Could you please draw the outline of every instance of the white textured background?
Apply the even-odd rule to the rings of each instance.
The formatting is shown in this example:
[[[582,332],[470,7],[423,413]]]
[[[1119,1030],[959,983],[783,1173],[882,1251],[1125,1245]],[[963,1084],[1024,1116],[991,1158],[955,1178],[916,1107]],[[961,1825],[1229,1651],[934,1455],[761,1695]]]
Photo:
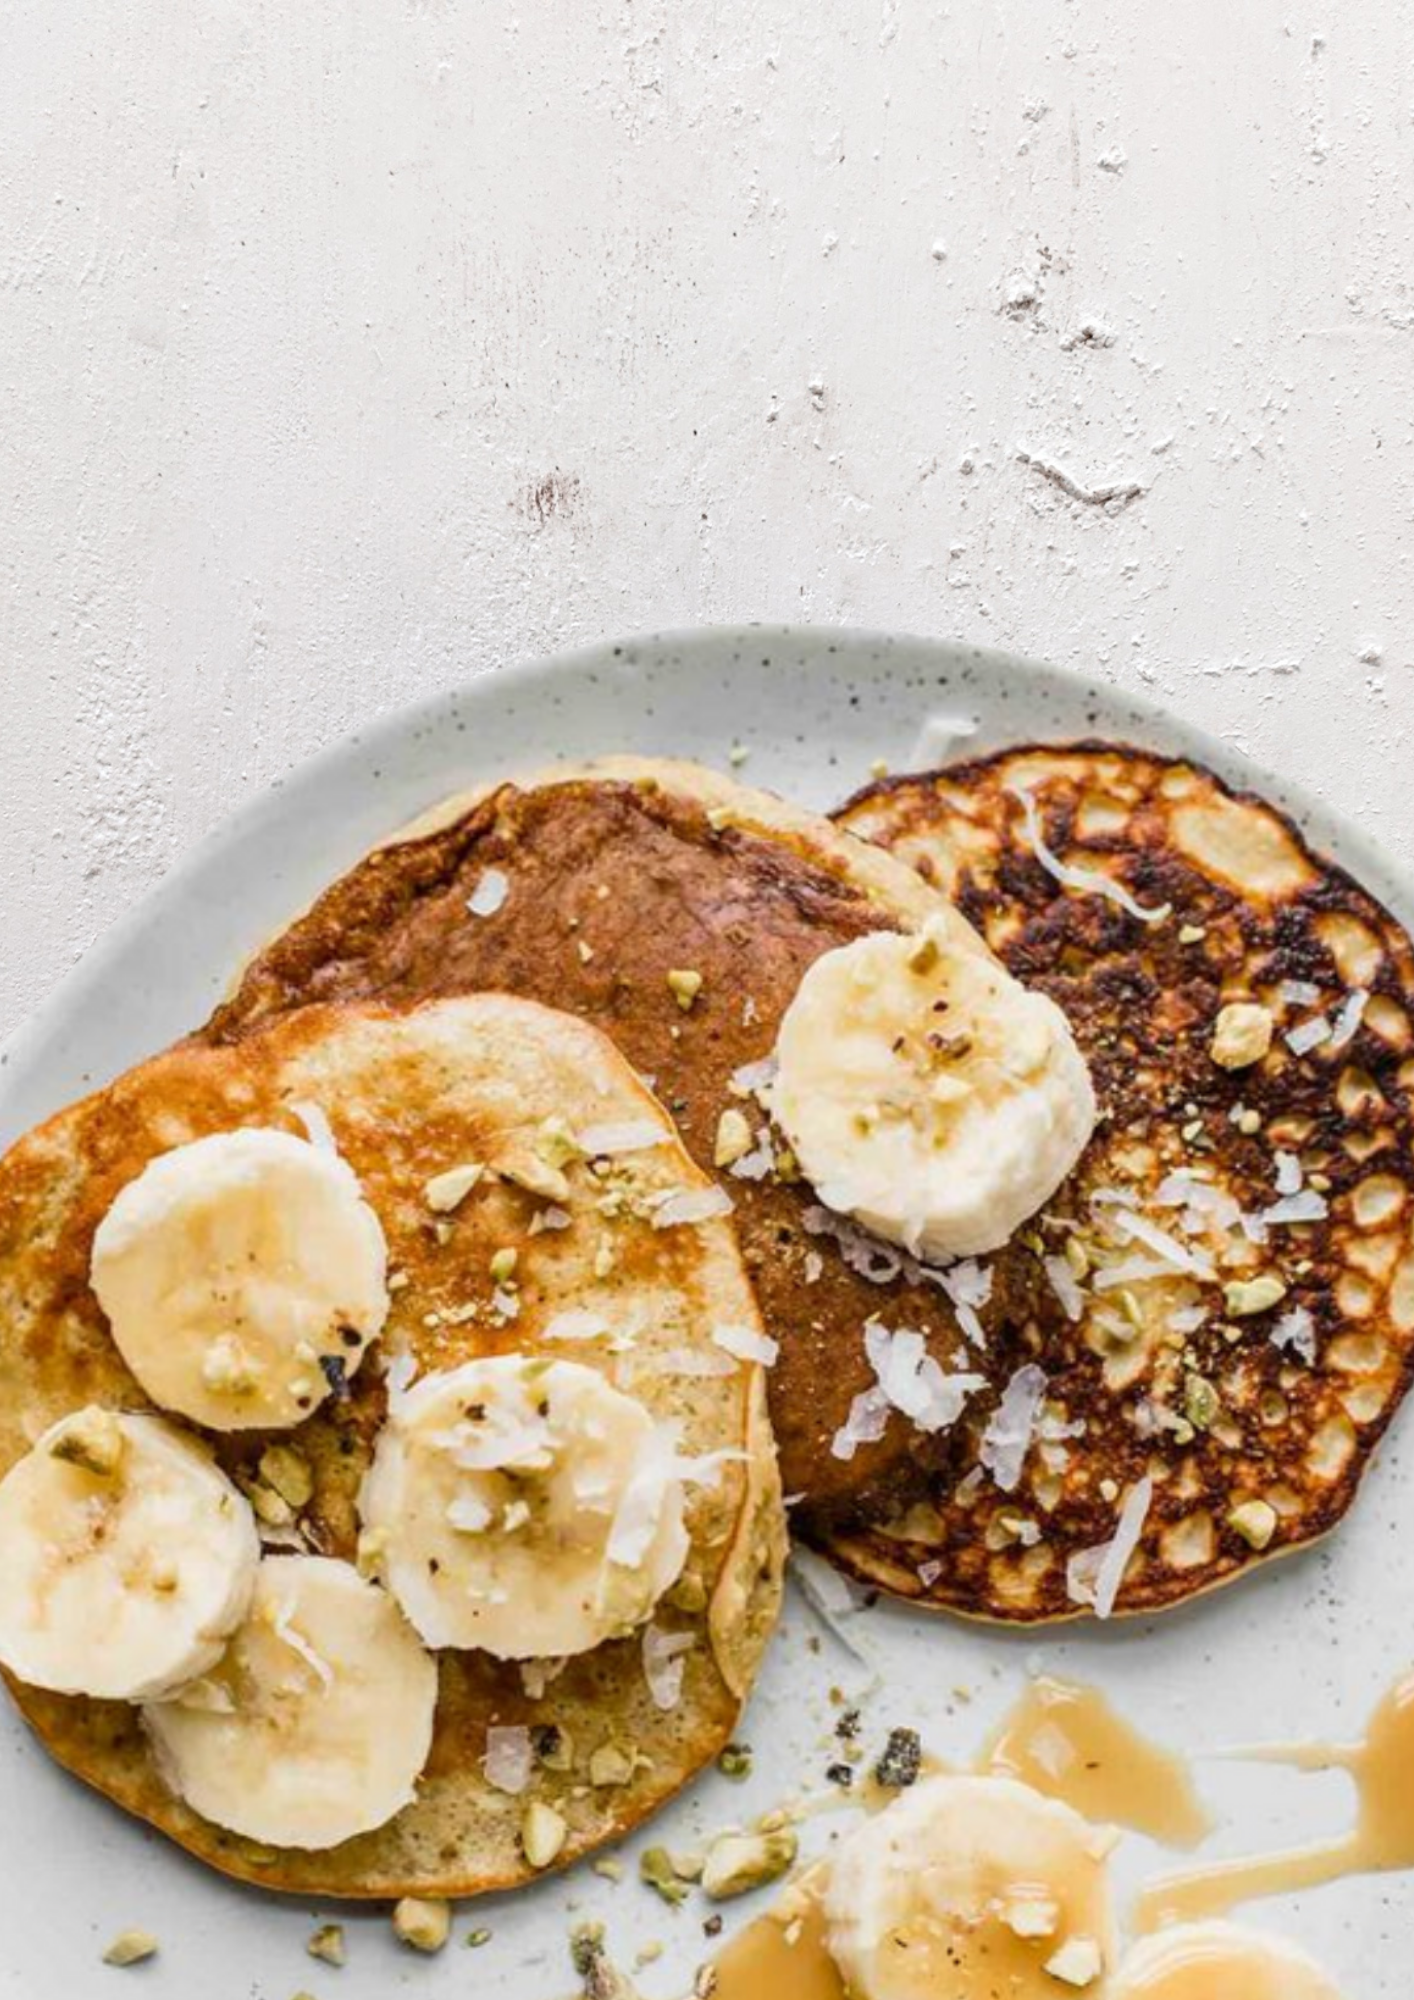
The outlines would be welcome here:
[[[538,0],[248,0],[196,7],[115,0],[12,0],[5,10],[0,168],[0,1034],[17,1025],[97,932],[237,799],[367,715],[518,656],[659,625],[761,616],[893,626],[987,640],[1151,687],[1356,812],[1391,841],[1414,844],[1414,582],[1409,555],[1414,504],[1414,11],[1400,0],[956,0]]]

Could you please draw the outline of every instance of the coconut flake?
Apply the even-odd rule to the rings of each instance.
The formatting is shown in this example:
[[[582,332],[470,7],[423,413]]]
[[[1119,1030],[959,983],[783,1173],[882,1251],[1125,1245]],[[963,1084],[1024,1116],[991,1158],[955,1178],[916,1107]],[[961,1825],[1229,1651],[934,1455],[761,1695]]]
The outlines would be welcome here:
[[[1324,1196],[1312,1189],[1304,1189],[1299,1192],[1285,1196],[1264,1210],[1257,1219],[1265,1226],[1295,1225],[1320,1221],[1329,1216],[1329,1206]]]
[[[1013,1492],[1019,1482],[1025,1457],[1032,1441],[1040,1406],[1047,1390],[1047,1377],[1037,1365],[1028,1363],[1017,1369],[1011,1376],[981,1439],[978,1454],[981,1464],[990,1472],[997,1487],[1007,1493]]]
[[[1207,1323],[1210,1316],[1208,1309],[1201,1304],[1176,1308],[1168,1314],[1167,1323],[1170,1330],[1186,1337],[1196,1332]]]
[[[1293,979],[1283,979],[1277,987],[1277,999],[1284,1005],[1294,1007],[1309,1007],[1317,1005],[1323,996],[1321,987],[1309,981]]]
[[[643,1118],[601,1122],[587,1126],[576,1134],[576,1142],[585,1154],[591,1157],[610,1157],[654,1148],[668,1143],[671,1135],[657,1120]]]
[[[463,1493],[457,1495],[445,1509],[445,1518],[454,1529],[464,1533],[479,1533],[489,1527],[494,1517],[492,1508],[476,1493]]]
[[[581,1341],[601,1338],[609,1332],[609,1322],[602,1314],[583,1308],[568,1308],[553,1315],[543,1328],[543,1339],[559,1341]]]
[[[1141,1215],[1127,1210],[1121,1210],[1114,1218],[1113,1226],[1120,1235],[1141,1243],[1174,1268],[1186,1274],[1210,1282],[1216,1279],[1216,1269],[1209,1260],[1200,1256]]]
[[[482,873],[472,894],[468,897],[466,907],[471,914],[480,918],[490,917],[498,912],[506,901],[509,890],[509,879],[504,872],[495,868],[488,868]]]
[[[337,1154],[338,1146],[331,1124],[323,1108],[316,1103],[305,1101],[291,1101],[286,1108],[304,1127],[309,1142],[318,1149],[327,1153]]]
[[[679,1705],[685,1665],[684,1654],[695,1644],[691,1632],[668,1633],[653,1623],[645,1628],[642,1643],[642,1659],[645,1677],[653,1702],[662,1711],[671,1711]]]
[[[1042,1261],[1046,1275],[1068,1319],[1072,1322],[1078,1322],[1083,1318],[1085,1307],[1085,1293],[1065,1258],[1060,1255],[1048,1255]]]
[[[718,1186],[703,1188],[687,1188],[669,1191],[658,1203],[651,1218],[654,1229],[699,1224],[733,1212],[733,1204],[727,1193]]]
[[[561,1231],[571,1227],[573,1219],[568,1211],[554,1204],[536,1209],[527,1226],[527,1235],[533,1235],[546,1231]]]
[[[493,1725],[487,1728],[483,1768],[488,1783],[497,1790],[513,1796],[521,1793],[531,1779],[534,1757],[530,1730],[522,1725],[511,1726]]]
[[[955,714],[937,712],[927,716],[920,727],[909,754],[906,768],[911,771],[922,771],[934,769],[945,761],[954,744],[977,734],[980,725],[977,719]]]
[[[1270,1330],[1270,1341],[1280,1350],[1293,1352],[1308,1365],[1314,1365],[1316,1360],[1316,1332],[1314,1318],[1307,1307],[1298,1305],[1290,1309],[1277,1320]]]
[[[882,1390],[877,1386],[857,1394],[853,1399],[845,1422],[834,1434],[831,1441],[831,1455],[843,1461],[852,1460],[859,1445],[877,1442],[885,1434],[890,1412],[890,1403]]]
[[[1329,1023],[1324,1016],[1317,1015],[1309,1018],[1288,1032],[1285,1037],[1286,1043],[1294,1055],[1301,1056],[1331,1039],[1332,1031]]]
[[[868,1655],[845,1625],[845,1621],[856,1617],[864,1608],[864,1603],[846,1576],[818,1556],[797,1546],[790,1554],[789,1567],[809,1605],[837,1641],[858,1661],[868,1665]]]
[[[1298,1156],[1288,1151],[1279,1150],[1274,1155],[1276,1193],[1283,1196],[1295,1193],[1301,1189],[1304,1179],[1303,1170]]]
[[[742,1096],[756,1095],[774,1081],[779,1068],[778,1057],[773,1053],[765,1057],[742,1065],[732,1072],[728,1080],[729,1086],[735,1094]]]
[[[801,1220],[808,1235],[831,1237],[838,1244],[845,1264],[869,1281],[880,1285],[892,1282],[902,1274],[907,1260],[901,1252],[883,1242],[844,1217],[821,1205],[810,1205],[803,1210]]]
[[[1350,991],[1337,1013],[1331,1034],[1330,1045],[1333,1051],[1343,1048],[1352,1040],[1362,1021],[1370,996],[1368,990],[1362,988]]]
[[[1147,1475],[1130,1488],[1121,1509],[1113,1538],[1109,1542],[1077,1552],[1067,1564],[1067,1592],[1072,1601],[1092,1608],[1099,1619],[1107,1619],[1112,1615],[1130,1558],[1139,1544],[1152,1500],[1154,1482]]]
[[[622,1490],[605,1545],[607,1558],[614,1565],[636,1569],[645,1559],[662,1524],[665,1503],[675,1475],[675,1453],[672,1441],[659,1432],[641,1454]]]
[[[992,1267],[984,1267],[975,1259],[964,1259],[953,1265],[947,1270],[929,1274],[952,1302],[961,1332],[976,1348],[984,1348],[988,1345],[986,1332],[978,1315],[979,1309],[987,1304],[991,1296],[993,1284]]]
[[[923,1333],[907,1328],[892,1330],[871,1319],[864,1329],[865,1350],[886,1402],[908,1417],[921,1430],[932,1433],[952,1426],[961,1414],[968,1396],[987,1384],[984,1377],[972,1373],[945,1374],[937,1360],[929,1354]]]
[[[764,1367],[772,1367],[779,1357],[780,1349],[779,1342],[747,1324],[726,1323],[713,1326],[711,1339],[728,1354],[740,1360],[758,1363]]]
[[[1084,893],[1098,894],[1108,899],[1142,922],[1156,924],[1168,919],[1172,905],[1148,906],[1141,904],[1125,886],[1101,871],[1063,863],[1046,845],[1035,798],[1030,791],[1020,786],[1011,785],[1006,788],[1022,805],[1025,818],[1027,838],[1040,865],[1062,885]]]
[[[728,1170],[734,1177],[759,1182],[776,1168],[776,1156],[769,1132],[763,1128],[754,1147],[731,1164]]]

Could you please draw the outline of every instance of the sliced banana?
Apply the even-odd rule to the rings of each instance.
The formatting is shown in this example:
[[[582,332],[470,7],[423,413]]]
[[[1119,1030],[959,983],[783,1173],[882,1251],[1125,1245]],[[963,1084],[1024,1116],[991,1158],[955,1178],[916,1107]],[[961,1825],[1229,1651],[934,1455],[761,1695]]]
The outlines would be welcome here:
[[[384,1234],[349,1165],[336,1154],[278,1130],[244,1129],[207,1137],[160,1155],[119,1193],[94,1236],[91,1280],[126,1364],[154,1402],[217,1431],[289,1427],[301,1421],[354,1372],[388,1312]]]
[[[766,1094],[769,1107],[822,1201],[926,1260],[976,1255],[996,1249],[1049,1198],[1082,1153],[1095,1124],[1096,1106],[1088,1070],[1062,1011],[1046,996],[1021,986],[960,923],[933,919],[918,934],[873,933],[824,954],[807,970],[780,1024],[777,1073]]]
[[[1342,2000],[1338,1987],[1305,1952],[1283,1939],[1221,1921],[1174,1927],[1139,1943],[1125,1958],[1113,1984],[1111,2000]]]
[[[277,1556],[261,1562],[250,1610],[216,1669],[172,1700],[148,1705],[142,1713],[163,1775],[174,1790],[201,1816],[247,1838],[278,1847],[323,1849],[384,1824],[410,1802],[431,1747],[438,1670],[388,1594],[344,1562],[319,1557]]]
[[[1098,1989],[1111,1963],[1113,1926],[1105,1860],[1111,1837],[1065,1806],[1007,1778],[939,1776],[923,1780],[842,1843],[830,1867],[824,1902],[828,1947],[858,2000],[930,2000],[940,1994],[1005,1993],[1012,2000],[1059,2000],[1069,1990]]]
[[[681,1571],[689,1546],[674,1442],[643,1406],[586,1365],[508,1354],[475,1361],[395,1393],[360,1498],[361,1515],[389,1586],[422,1636],[433,1647],[480,1648],[506,1660],[579,1654],[642,1623]]]
[[[260,1556],[252,1508],[198,1444],[163,1419],[89,1407],[59,1421],[0,1480],[0,1661],[21,1680],[54,1691],[112,1699],[144,1700],[165,1693],[211,1668],[249,1605]]]

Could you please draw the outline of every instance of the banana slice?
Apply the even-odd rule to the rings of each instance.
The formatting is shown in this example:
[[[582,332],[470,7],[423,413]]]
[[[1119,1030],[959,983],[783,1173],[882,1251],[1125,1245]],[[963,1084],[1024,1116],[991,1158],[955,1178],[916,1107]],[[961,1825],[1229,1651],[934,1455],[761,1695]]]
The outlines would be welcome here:
[[[250,1506],[199,1445],[163,1419],[88,1407],[54,1424],[0,1482],[0,1662],[23,1681],[54,1691],[111,1699],[143,1700],[163,1694],[211,1668],[249,1604],[259,1559],[258,1535]]]
[[[1338,1987],[1307,1954],[1285,1940],[1222,1921],[1179,1926],[1142,1941],[1124,1959],[1112,1989],[1112,2000],[1342,2000]]]
[[[1105,1861],[1111,1837],[1065,1806],[1009,1779],[941,1776],[924,1780],[843,1842],[830,1867],[824,1902],[828,1947],[858,2000],[929,2000],[946,1993],[1006,1993],[1010,2000],[1060,2000],[1067,1990],[1098,1989],[1112,1957],[1112,1919]]]
[[[410,1802],[431,1747],[438,1671],[388,1594],[341,1560],[280,1555],[261,1562],[250,1611],[216,1670],[172,1699],[147,1706],[142,1713],[163,1775],[174,1790],[201,1816],[247,1838],[280,1847],[321,1850],[384,1824]]]
[[[958,924],[932,919],[919,934],[874,933],[824,954],[807,970],[780,1024],[777,1072],[765,1098],[820,1200],[926,1260],[971,1256],[995,1250],[1048,1199],[1078,1159],[1095,1125],[1096,1107],[1089,1074],[1063,1013],[1047,996],[1023,987]]]
[[[124,1360],[152,1400],[211,1429],[285,1428],[300,1422],[353,1373],[387,1315],[386,1247],[382,1229],[348,1164],[336,1154],[274,1129],[244,1129],[207,1137],[158,1156],[119,1193],[94,1236],[91,1280]]]
[[[359,1502],[363,1522],[390,1588],[429,1646],[482,1649],[507,1660],[579,1654],[642,1623],[680,1572],[689,1548],[674,1441],[641,1404],[585,1365],[506,1353],[424,1378],[408,1390],[395,1392]]]

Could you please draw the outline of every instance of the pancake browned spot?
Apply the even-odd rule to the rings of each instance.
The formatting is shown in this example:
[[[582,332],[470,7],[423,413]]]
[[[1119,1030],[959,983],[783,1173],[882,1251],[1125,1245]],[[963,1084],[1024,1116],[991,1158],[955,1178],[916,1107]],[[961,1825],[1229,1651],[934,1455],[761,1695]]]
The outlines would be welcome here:
[[[1013,1253],[1031,1259],[1033,1307],[997,1345],[1011,1369],[1034,1363],[1045,1376],[1045,1397],[1012,1491],[979,1462],[937,1481],[928,1500],[887,1526],[836,1538],[832,1552],[862,1577],[933,1605],[1009,1620],[1073,1615],[1096,1565],[1074,1559],[1111,1541],[1127,1494],[1132,1524],[1152,1496],[1117,1608],[1145,1612],[1173,1603],[1330,1530],[1353,1501],[1362,1472],[1408,1386],[1414,1342],[1414,954],[1399,922],[1343,871],[1313,852],[1282,814],[1197,768],[1114,745],[1014,750],[869,788],[841,810],[841,823],[897,853],[954,898],[1019,977],[1050,992],[1068,1014],[1096,1081],[1102,1120],[1081,1167]],[[1267,1011],[1273,1039],[1260,1059],[1227,1068],[1213,1056],[1220,1010],[1237,1001]],[[1043,847],[1068,870],[1100,871],[1163,921],[1144,921],[1073,874],[1065,885],[1045,865],[1020,794],[1033,800]],[[1224,1053],[1250,1056],[1266,1034],[1263,1014],[1226,1018]]]
[[[515,1885],[532,1875],[519,1836],[528,1805],[551,1807],[567,1824],[557,1866],[631,1830],[717,1754],[733,1733],[778,1611],[786,1533],[759,1366],[729,1359],[713,1336],[723,1321],[760,1333],[732,1229],[719,1214],[666,1227],[655,1220],[664,1197],[716,1195],[685,1154],[664,1114],[604,1036],[559,1012],[490,994],[407,1009],[375,1005],[304,1009],[225,1048],[187,1044],[154,1059],[27,1135],[0,1162],[0,1473],[8,1470],[51,1423],[82,1404],[144,1409],[88,1281],[92,1236],[115,1196],[157,1155],[211,1133],[252,1125],[299,1131],[308,1106],[323,1115],[385,1231],[391,1271],[389,1322],[346,1389],[292,1431],[207,1436],[222,1466],[254,1497],[267,1543],[353,1561],[358,1541],[357,1497],[387,1405],[386,1365],[396,1355],[424,1375],[498,1352],[545,1354],[595,1367],[675,1432],[690,1457],[723,1453],[716,1475],[687,1496],[688,1562],[646,1627],[567,1660],[514,1665],[478,1651],[442,1651],[433,1747],[413,1801],[383,1826],[323,1851],[263,1847],[204,1820],[165,1785],[135,1707],[10,1686],[21,1711],[60,1762],[217,1868],[276,1890],[345,1896],[468,1895]],[[523,1185],[550,1120],[574,1130],[607,1121],[656,1131],[658,1141],[605,1163],[570,1158],[550,1203]],[[492,1784],[484,1764],[490,1727],[531,1730],[532,1775],[518,1796]],[[431,1207],[427,1183],[474,1158],[487,1172],[452,1213]],[[281,1486],[263,1454],[275,1443],[305,1469],[309,1491],[280,1510]],[[647,1669],[647,1634],[677,1650],[681,1689],[654,1688]],[[569,1310],[588,1322],[570,1339],[555,1329]],[[514,1289],[492,1262],[515,1252]]]
[[[794,1180],[741,1076],[770,1056],[780,1018],[807,966],[821,953],[875,929],[910,927],[939,912],[951,923],[958,917],[906,867],[831,828],[828,822],[691,765],[617,760],[453,802],[368,857],[257,957],[205,1033],[221,1043],[308,1001],[504,990],[568,1008],[606,1030],[673,1112],[691,1154],[712,1169],[723,1112],[748,1121],[750,1151],[721,1169],[766,1324],[783,1349],[769,1385],[786,1493],[800,1500],[794,1519],[808,1533],[915,1490],[927,1463],[946,1457],[947,1441],[893,1414],[883,1436],[843,1458],[830,1449],[856,1395],[875,1385],[861,1336],[872,1314],[924,1331],[944,1368],[969,1365],[955,1315],[936,1283],[895,1277],[904,1259],[853,1238],[848,1263],[811,1191]],[[998,1318],[1007,1307],[1004,1279],[983,1314]]]

